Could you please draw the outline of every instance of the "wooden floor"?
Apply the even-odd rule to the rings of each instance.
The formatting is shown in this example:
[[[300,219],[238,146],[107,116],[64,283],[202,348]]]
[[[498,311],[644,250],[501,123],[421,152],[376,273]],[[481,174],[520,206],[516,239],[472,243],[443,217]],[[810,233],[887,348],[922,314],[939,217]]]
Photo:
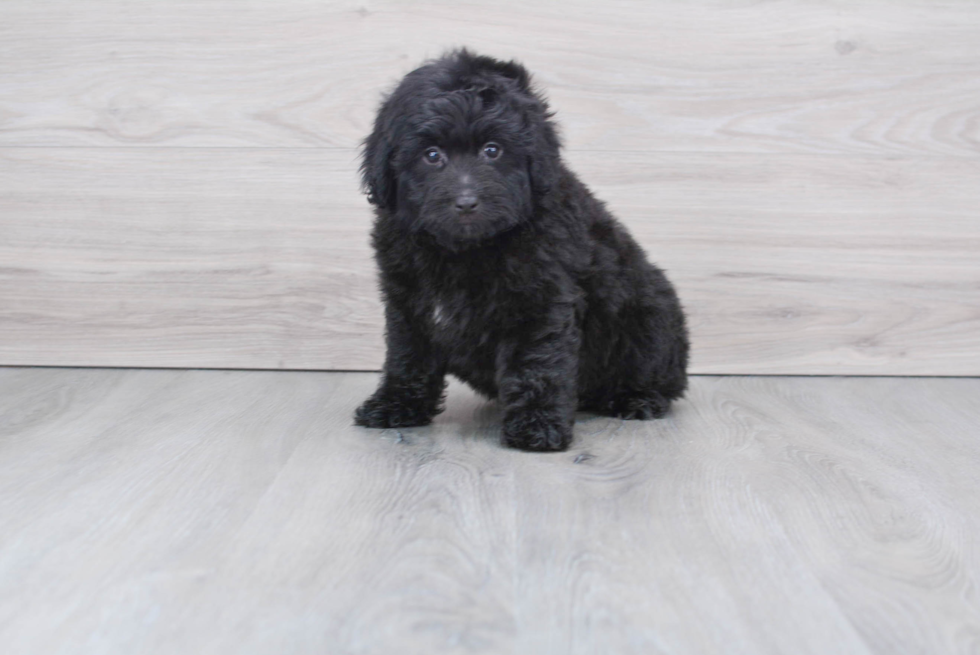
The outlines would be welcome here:
[[[499,411],[459,385],[451,387],[447,410],[431,428],[379,431],[352,427],[349,414],[376,382],[376,374],[291,372],[0,368],[0,639],[4,653],[521,653],[823,653],[978,653],[980,640],[980,379],[699,377],[668,419],[642,424],[581,414],[572,451],[538,456],[499,446]]]

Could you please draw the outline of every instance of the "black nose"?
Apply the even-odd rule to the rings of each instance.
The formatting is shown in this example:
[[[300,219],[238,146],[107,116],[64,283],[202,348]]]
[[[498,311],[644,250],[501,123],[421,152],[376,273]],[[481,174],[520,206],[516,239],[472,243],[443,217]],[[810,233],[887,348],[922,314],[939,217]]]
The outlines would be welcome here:
[[[475,194],[464,192],[457,197],[455,203],[456,210],[460,213],[469,213],[474,211],[478,205],[478,200]]]

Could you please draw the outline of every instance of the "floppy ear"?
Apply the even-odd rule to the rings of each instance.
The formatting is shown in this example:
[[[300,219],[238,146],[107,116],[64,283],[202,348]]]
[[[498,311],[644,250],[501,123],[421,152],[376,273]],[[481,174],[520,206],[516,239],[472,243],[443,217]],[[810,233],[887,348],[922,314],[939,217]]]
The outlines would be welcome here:
[[[391,138],[389,138],[384,119],[389,112],[389,107],[385,106],[379,114],[373,131],[365,141],[362,162],[360,168],[362,179],[362,188],[368,196],[368,201],[380,208],[394,210],[396,194],[396,188],[391,161],[394,151]]]
[[[549,192],[557,182],[560,170],[560,140],[555,126],[551,119],[553,115],[546,100],[533,87],[530,75],[525,67],[516,61],[503,62],[484,57],[496,74],[502,76],[521,98],[527,129],[533,136],[531,147],[532,154],[528,157],[529,170],[534,196],[540,197]]]

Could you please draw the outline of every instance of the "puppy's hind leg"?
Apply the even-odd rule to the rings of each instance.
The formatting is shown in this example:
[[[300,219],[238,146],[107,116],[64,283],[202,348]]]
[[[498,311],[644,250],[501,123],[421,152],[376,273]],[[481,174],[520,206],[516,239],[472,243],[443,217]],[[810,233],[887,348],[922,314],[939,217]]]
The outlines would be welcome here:
[[[679,340],[678,346],[661,357],[648,360],[645,367],[630,365],[620,381],[621,387],[595,408],[598,413],[624,419],[647,420],[661,418],[669,411],[672,401],[682,397],[687,385],[686,368],[686,342]],[[639,356],[632,361],[642,360]]]
[[[686,370],[688,345],[685,332],[682,325],[666,339],[661,339],[653,342],[646,340],[624,349],[615,359],[621,363],[619,370],[611,372],[610,387],[608,392],[593,400],[590,409],[604,415],[625,419],[645,420],[663,418],[669,411],[672,401],[682,397],[687,386]],[[663,332],[662,328],[653,327],[650,332],[658,330]]]
[[[603,406],[598,408],[599,412],[605,415],[628,420],[647,420],[665,417],[670,405],[670,401],[657,391],[653,390],[646,391],[625,391],[615,396]]]

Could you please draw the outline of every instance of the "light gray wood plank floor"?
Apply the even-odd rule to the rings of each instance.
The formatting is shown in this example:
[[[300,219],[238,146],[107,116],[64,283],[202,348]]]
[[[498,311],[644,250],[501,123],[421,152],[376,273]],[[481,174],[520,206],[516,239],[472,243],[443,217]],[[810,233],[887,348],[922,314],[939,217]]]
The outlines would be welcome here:
[[[980,637],[980,379],[700,377],[667,419],[643,424],[581,414],[572,451],[548,455],[517,452],[499,446],[499,411],[458,384],[451,386],[447,410],[430,428],[378,431],[351,426],[350,412],[375,385],[377,374],[365,373],[0,368],[0,640],[4,653],[863,653],[978,653]]]

